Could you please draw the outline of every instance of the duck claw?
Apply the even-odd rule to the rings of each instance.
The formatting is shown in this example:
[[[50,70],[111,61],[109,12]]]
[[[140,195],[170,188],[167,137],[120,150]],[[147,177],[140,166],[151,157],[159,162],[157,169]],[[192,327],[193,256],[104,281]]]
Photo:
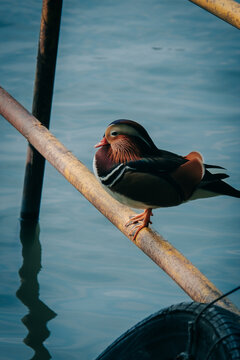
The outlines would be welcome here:
[[[127,227],[130,225],[134,225],[132,230],[130,234],[130,236],[133,236],[133,241],[135,240],[137,236],[141,229],[148,227],[149,224],[153,224],[152,223],[150,219],[150,216],[152,216],[152,209],[146,209],[144,212],[133,217],[127,222],[125,226]],[[140,224],[137,224],[138,223]]]
[[[128,226],[132,224],[134,224],[140,221],[143,221],[145,217],[145,213],[142,213],[137,215],[135,216],[134,216],[131,218],[130,219],[126,224],[126,226]]]

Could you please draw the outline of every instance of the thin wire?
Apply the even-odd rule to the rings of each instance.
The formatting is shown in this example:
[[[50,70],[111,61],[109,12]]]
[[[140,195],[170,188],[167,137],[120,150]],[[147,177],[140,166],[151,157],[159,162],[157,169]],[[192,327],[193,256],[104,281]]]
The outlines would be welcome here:
[[[226,293],[220,296],[211,302],[207,304],[204,308],[198,315],[195,320],[195,325],[196,325],[200,317],[203,313],[204,312],[215,303],[225,297],[240,289],[240,286],[237,287]]]
[[[189,341],[188,347],[186,355],[189,356],[193,356],[192,352],[193,348],[194,343],[195,345],[197,329],[197,324],[200,318],[205,311],[218,301],[227,296],[235,292],[240,289],[240,286],[237,286],[237,287],[224,294],[223,294],[211,302],[206,305],[205,306],[196,317],[195,321],[192,324],[192,328],[191,337]],[[207,359],[209,359],[209,357],[215,346],[216,345],[223,339],[219,339],[210,349],[210,350],[207,355]]]

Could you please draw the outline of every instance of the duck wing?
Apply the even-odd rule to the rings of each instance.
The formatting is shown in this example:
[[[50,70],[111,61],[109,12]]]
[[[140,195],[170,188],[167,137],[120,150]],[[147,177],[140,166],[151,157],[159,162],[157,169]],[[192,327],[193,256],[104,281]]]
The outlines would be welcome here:
[[[130,161],[124,164],[120,164],[112,170],[111,174],[105,182],[104,185],[108,186],[111,190],[127,197],[135,201],[138,201],[152,207],[158,207],[175,206],[188,199],[191,195],[196,186],[201,180],[204,174],[204,168],[202,162],[197,158],[189,160],[179,156],[170,156],[164,157],[156,156],[143,158],[135,161]]]

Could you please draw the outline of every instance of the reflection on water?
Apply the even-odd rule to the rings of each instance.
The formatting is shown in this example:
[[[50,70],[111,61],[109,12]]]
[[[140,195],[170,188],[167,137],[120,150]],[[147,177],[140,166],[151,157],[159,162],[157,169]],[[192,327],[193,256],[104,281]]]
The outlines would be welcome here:
[[[24,343],[30,347],[36,352],[32,359],[50,359],[51,355],[43,344],[44,341],[49,337],[50,333],[47,327],[47,322],[58,315],[39,299],[39,285],[37,277],[41,267],[41,245],[39,239],[40,228],[38,223],[26,222],[21,221],[20,239],[22,244],[22,248],[23,264],[19,271],[21,281],[21,285],[17,291],[16,295],[29,310],[29,313],[22,318],[22,322],[27,328],[29,332],[27,336],[24,340]]]

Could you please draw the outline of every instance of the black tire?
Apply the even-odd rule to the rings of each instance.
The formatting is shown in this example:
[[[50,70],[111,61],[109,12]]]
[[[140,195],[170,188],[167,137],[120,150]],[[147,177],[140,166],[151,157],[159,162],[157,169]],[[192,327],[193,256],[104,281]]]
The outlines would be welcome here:
[[[154,360],[174,360],[182,353],[186,351],[188,339],[188,322],[195,320],[198,314],[202,311],[206,304],[191,302],[171,306],[152,315],[142,321],[130,329],[116,340],[102,353],[95,360],[145,360],[149,359]],[[235,314],[220,307],[214,305],[206,310],[199,318],[197,329],[196,345],[193,358],[195,360],[240,360],[240,317]]]

